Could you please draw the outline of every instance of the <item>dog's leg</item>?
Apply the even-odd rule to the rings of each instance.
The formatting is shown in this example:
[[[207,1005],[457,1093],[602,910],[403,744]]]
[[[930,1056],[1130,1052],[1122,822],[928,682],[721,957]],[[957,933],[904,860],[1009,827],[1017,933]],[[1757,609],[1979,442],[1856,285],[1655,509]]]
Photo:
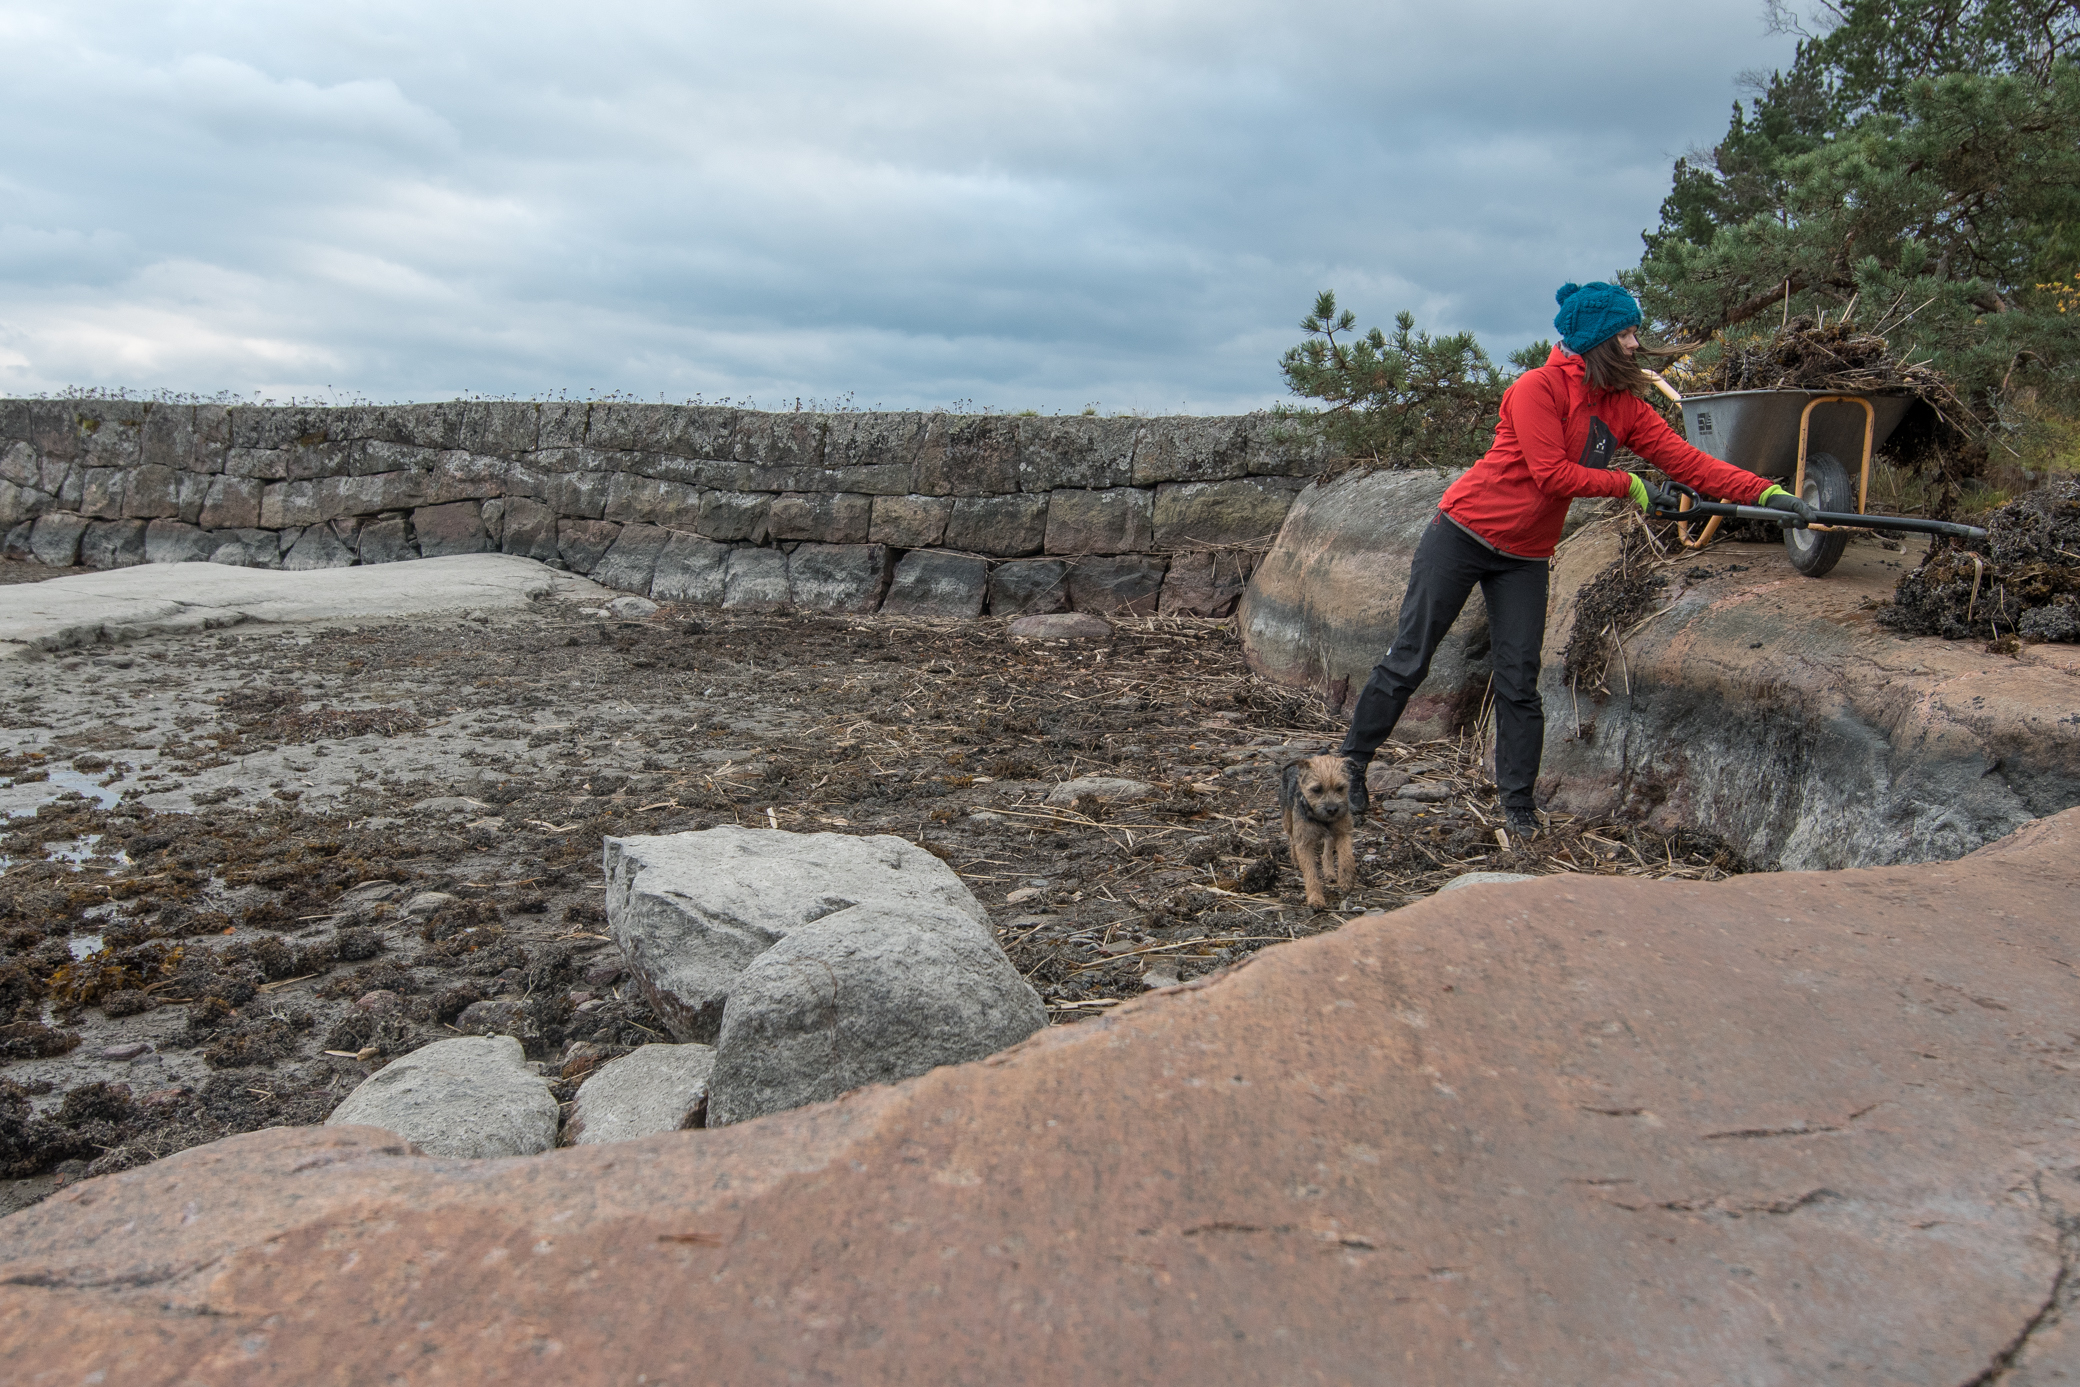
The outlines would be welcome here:
[[[1335,835],[1333,841],[1336,860],[1336,883],[1345,892],[1354,889],[1357,883],[1357,867],[1354,850],[1352,834],[1347,826]]]
[[[1337,840],[1333,830],[1324,833],[1320,846],[1322,872],[1328,886],[1337,890],[1340,898],[1344,887],[1337,855]]]
[[[1317,860],[1319,846],[1313,841],[1304,841],[1300,835],[1289,833],[1289,846],[1304,883],[1306,902],[1311,906],[1322,908],[1327,904]]]

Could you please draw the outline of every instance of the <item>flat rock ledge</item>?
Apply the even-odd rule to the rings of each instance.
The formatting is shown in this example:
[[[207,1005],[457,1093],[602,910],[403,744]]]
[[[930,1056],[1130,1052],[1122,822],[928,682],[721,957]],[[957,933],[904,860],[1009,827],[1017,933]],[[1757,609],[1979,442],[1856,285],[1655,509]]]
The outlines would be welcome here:
[[[1617,538],[1601,524],[1571,537],[1556,555],[1542,689],[1547,731],[1539,791],[1547,809],[1643,819],[1658,830],[1708,831],[1753,862],[1804,870],[1952,859],[2080,802],[2080,645],[2026,644],[2014,656],[1989,653],[1981,644],[1898,635],[1875,621],[1903,568],[1918,562],[1918,541],[1901,553],[1855,544],[1825,580],[1804,579],[1791,568],[1781,545],[1719,545],[1678,569],[1600,690],[1569,688],[1559,657],[1571,637],[1577,596],[1617,555]]]
[[[71,1187],[0,1223],[0,1358],[17,1381],[250,1384],[311,1381],[844,1383],[1463,1382],[2054,1383],[2080,1375],[2075,1099],[2080,812],[2067,812],[1956,862],[1688,883],[1573,876],[1449,893],[1261,954],[1224,977],[1169,989],[984,1060],[733,1127],[492,1164],[417,1157],[387,1131],[340,1126],[255,1132]]]
[[[2080,805],[2080,718],[2073,717],[2080,645],[2035,643],[2012,655],[1989,654],[1982,645],[1897,635],[1875,621],[1902,571],[1919,560],[1920,540],[1902,552],[1855,544],[1826,579],[1802,578],[1779,544],[1718,544],[1665,569],[1669,584],[1631,627],[1600,688],[1570,683],[1564,665],[1577,599],[1616,558],[1623,519],[1599,518],[1598,502],[1575,504],[1553,566],[1541,685],[1546,734],[1538,796],[1548,810],[1643,819],[1658,830],[1711,834],[1754,865],[1810,870],[1951,859],[2004,836],[2030,820]],[[1245,658],[1257,674],[1319,695],[1331,712],[1347,714],[1393,637],[1413,553],[1451,476],[1408,471],[1350,475],[1302,491],[1237,607]],[[1395,733],[1407,742],[1466,731],[1476,717],[1489,680],[1484,606],[1476,589]]]

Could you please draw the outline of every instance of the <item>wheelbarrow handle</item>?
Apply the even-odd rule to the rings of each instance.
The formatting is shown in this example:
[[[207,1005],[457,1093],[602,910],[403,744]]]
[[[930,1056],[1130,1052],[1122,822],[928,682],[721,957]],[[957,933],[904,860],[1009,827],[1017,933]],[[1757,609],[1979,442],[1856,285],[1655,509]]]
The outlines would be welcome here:
[[[1693,488],[1672,481],[1664,487],[1648,487],[1651,504],[1647,518],[1691,521],[1716,516],[1728,519],[1755,521],[1794,528],[1807,528],[1809,524],[1845,529],[1871,529],[1939,535],[1983,541],[1989,535],[1985,529],[1960,523],[1920,518],[1870,514],[1819,512],[1810,523],[1793,513],[1770,508],[1704,500]],[[1680,505],[1680,497],[1692,498],[1692,505],[1686,510]]]

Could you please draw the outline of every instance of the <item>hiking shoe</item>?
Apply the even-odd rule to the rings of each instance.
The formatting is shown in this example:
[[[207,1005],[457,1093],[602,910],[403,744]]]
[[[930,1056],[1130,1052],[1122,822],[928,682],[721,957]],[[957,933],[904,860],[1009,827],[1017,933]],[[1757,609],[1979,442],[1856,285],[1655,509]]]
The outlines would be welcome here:
[[[1527,840],[1538,837],[1543,831],[1543,826],[1535,810],[1512,807],[1506,810],[1506,828],[1512,836]]]
[[[1362,822],[1369,811],[1369,794],[1366,782],[1369,762],[1360,761],[1352,757],[1344,757],[1348,783],[1347,795],[1350,812],[1354,823]]]

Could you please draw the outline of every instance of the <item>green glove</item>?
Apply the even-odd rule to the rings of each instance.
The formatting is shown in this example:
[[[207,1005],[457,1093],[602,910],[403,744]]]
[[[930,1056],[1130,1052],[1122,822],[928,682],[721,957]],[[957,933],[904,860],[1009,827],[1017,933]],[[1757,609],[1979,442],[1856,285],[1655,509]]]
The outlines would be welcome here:
[[[1648,491],[1642,479],[1636,474],[1627,474],[1630,488],[1630,498],[1644,513],[1650,509],[1650,499]]]
[[[1798,515],[1804,522],[1811,523],[1817,518],[1819,511],[1815,506],[1777,485],[1771,484],[1758,499],[1758,505]]]

